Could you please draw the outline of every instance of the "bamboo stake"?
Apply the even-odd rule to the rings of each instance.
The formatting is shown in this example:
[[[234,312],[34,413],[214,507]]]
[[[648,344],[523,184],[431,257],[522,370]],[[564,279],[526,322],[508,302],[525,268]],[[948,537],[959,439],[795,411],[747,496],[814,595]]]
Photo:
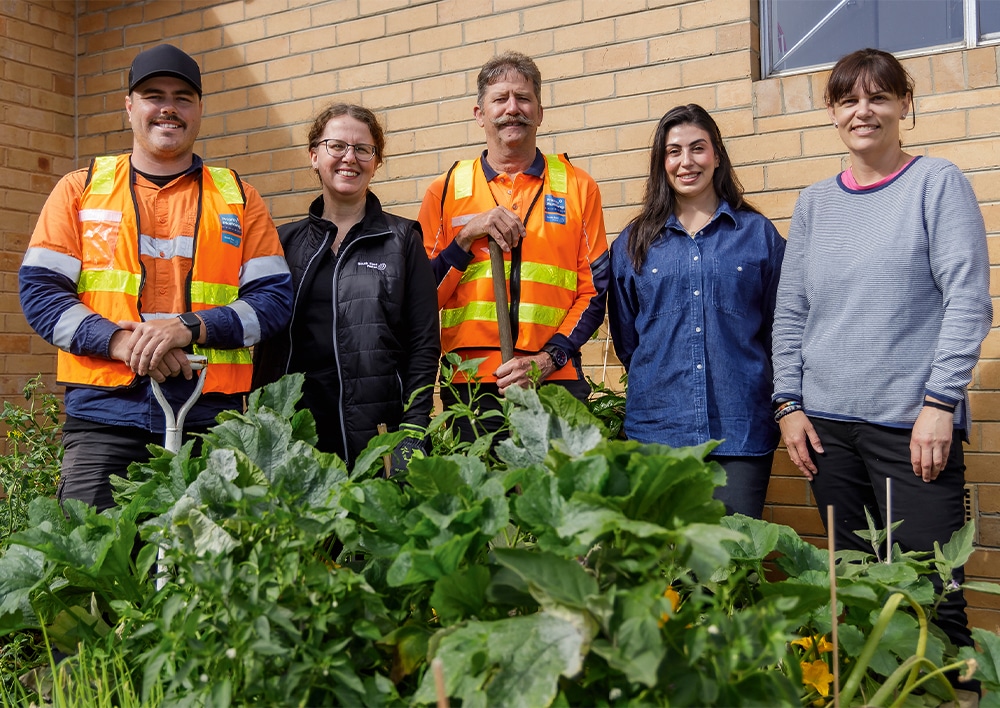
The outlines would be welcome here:
[[[886,564],[891,564],[892,560],[892,493],[891,478],[886,477],[886,521],[887,537],[886,544],[887,548]]]
[[[389,478],[391,475],[391,471],[392,467],[391,462],[391,453],[387,453],[382,455],[385,478]],[[380,434],[387,434],[387,426],[384,422],[377,424],[377,432]]]
[[[443,672],[443,665],[440,658],[436,658],[432,660],[431,667],[433,672],[437,697],[437,704],[438,708],[449,708],[450,704],[446,690]]]
[[[499,334],[502,362],[506,362],[513,358],[513,344],[510,319],[510,315],[507,297],[507,290],[504,257],[499,244],[491,238],[488,238],[495,303]]]
[[[827,505],[828,557],[830,580],[831,606],[831,639],[833,647],[833,666],[834,708],[840,708],[839,644],[838,631],[837,595],[836,589],[834,523],[835,525],[834,506]]]

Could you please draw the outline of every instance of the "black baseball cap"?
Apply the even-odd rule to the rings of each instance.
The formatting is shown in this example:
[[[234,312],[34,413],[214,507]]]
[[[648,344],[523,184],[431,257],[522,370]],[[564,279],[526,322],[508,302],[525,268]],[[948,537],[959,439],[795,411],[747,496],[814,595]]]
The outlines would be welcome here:
[[[133,61],[129,72],[128,87],[128,93],[132,92],[138,84],[152,77],[164,75],[177,77],[189,83],[197,92],[200,98],[202,93],[200,68],[195,60],[183,51],[169,44],[162,44],[139,53]]]

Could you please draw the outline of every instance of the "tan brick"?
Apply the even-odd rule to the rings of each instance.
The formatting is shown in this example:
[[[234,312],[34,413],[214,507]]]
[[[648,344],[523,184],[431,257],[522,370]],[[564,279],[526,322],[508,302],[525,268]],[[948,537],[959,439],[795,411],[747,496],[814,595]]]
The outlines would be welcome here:
[[[717,106],[713,113],[713,117],[718,125],[723,135],[733,137],[752,134],[753,130],[753,120],[752,113],[748,110],[741,108],[734,110],[723,110]]]
[[[646,0],[619,0],[613,3],[609,3],[605,0],[583,0],[583,16],[585,20],[590,21],[600,18],[611,17],[618,15],[628,15],[643,11],[647,6]]]
[[[754,107],[756,116],[772,116],[779,115],[782,110],[781,87],[781,79],[773,78],[753,83],[754,96]]]
[[[960,91],[966,88],[965,72],[962,52],[950,52],[945,54],[935,55],[930,58],[934,93],[938,93]]]
[[[791,130],[800,130],[804,128],[820,126],[832,135],[837,135],[831,124],[825,111],[810,111],[812,112],[799,113],[769,117],[761,117],[756,121],[758,130],[761,134]]]
[[[720,52],[731,52],[751,49],[754,37],[759,36],[759,32],[756,31],[756,27],[748,22],[744,23],[717,28],[716,46],[716,50]]]
[[[618,44],[590,50],[584,52],[584,75],[589,76],[608,71],[624,70],[636,67],[644,67],[647,63],[647,43],[639,41],[625,44]]]
[[[707,0],[703,2],[688,3],[681,6],[681,24],[682,28],[717,26],[730,22],[739,22],[748,20],[746,3],[736,2],[729,0]]]
[[[502,37],[508,37],[519,34],[521,30],[520,14],[508,12],[485,16],[468,22],[462,25],[466,44],[476,44],[482,42],[490,42]]]
[[[271,38],[249,43],[244,47],[246,63],[251,64],[258,62],[262,62],[281,57],[287,56],[289,52],[289,38],[285,36]]]
[[[438,23],[453,23],[469,19],[489,16],[493,11],[493,5],[492,0],[441,0],[438,4]]]
[[[308,54],[299,54],[283,58],[269,61],[266,65],[266,77],[268,82],[279,82],[288,78],[306,75],[312,73],[312,57]]]
[[[683,59],[698,58],[713,54],[716,50],[716,30],[710,27],[699,30],[684,31],[656,37],[648,41],[649,47],[649,62],[676,61]]]
[[[385,32],[389,35],[404,35],[412,31],[434,27],[438,25],[437,5],[432,3],[405,9],[399,9],[387,14],[386,19]],[[437,49],[433,45],[421,49]]]
[[[613,38],[617,41],[622,42],[640,38],[659,37],[666,35],[676,36],[680,27],[680,10],[675,7],[670,7],[629,14],[621,14],[613,20],[614,24]],[[620,4],[615,2],[612,6]]]
[[[965,57],[967,69],[968,83],[970,89],[997,85],[997,59],[995,47],[981,47],[965,52]]]
[[[141,24],[143,20],[143,8],[139,5],[132,5],[109,11],[107,14],[107,28],[121,28],[127,25]]]
[[[814,110],[811,81],[809,77],[804,75],[784,77],[781,82],[784,107],[790,113]]]
[[[975,89],[924,96],[917,95],[916,100],[918,115],[923,115],[938,112],[952,112],[962,109],[1000,103],[1000,88],[996,87]]]
[[[841,160],[837,158],[814,158],[792,161],[771,165],[765,167],[765,179],[768,189],[802,188],[820,180],[827,178],[841,171]]]
[[[801,134],[803,155],[809,155],[813,156],[828,155],[840,156],[845,153],[846,149],[836,130],[829,126],[824,125],[821,129],[803,130]]]

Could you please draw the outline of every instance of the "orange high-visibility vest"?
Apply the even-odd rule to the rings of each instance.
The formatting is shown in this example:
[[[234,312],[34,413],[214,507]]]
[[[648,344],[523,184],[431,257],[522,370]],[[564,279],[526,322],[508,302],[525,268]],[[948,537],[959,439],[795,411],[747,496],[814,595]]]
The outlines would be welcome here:
[[[576,172],[565,155],[545,155],[546,168],[540,193],[530,195],[533,203],[526,226],[527,236],[521,242],[520,262],[509,253],[504,254],[515,351],[532,353],[540,351],[557,332],[577,298],[580,244],[583,222]],[[476,250],[455,291],[440,310],[442,351],[498,349],[498,327],[489,253],[484,248]],[[444,187],[442,210],[442,228],[452,238],[468,220],[468,216],[488,211],[497,205],[483,172],[480,159],[456,162]],[[482,364],[478,373],[485,381],[490,379],[500,359],[492,357]],[[552,374],[549,379],[577,379],[578,375],[571,363]]]
[[[88,182],[81,197],[79,215],[82,237],[82,265],[77,289],[81,302],[111,321],[141,321],[139,299],[143,278],[139,244],[140,232],[136,207],[132,196],[130,155],[96,157],[92,163]],[[236,175],[230,169],[204,166],[201,178],[201,216],[196,227],[194,251],[186,298],[194,312],[233,303],[238,297],[243,245],[243,219],[245,199]],[[67,385],[106,388],[128,387],[134,383],[136,376],[125,363],[102,358],[76,355],[59,350],[57,366],[57,382]],[[204,391],[234,394],[250,391],[252,360],[249,348],[226,350],[195,346],[194,353],[206,356],[208,361]],[[237,240],[221,226],[225,217],[231,220],[228,228],[242,235]]]

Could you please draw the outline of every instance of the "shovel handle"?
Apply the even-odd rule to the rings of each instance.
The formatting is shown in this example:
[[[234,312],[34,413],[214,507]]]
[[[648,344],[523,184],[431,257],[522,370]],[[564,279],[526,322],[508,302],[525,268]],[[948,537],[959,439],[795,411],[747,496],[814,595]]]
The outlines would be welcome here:
[[[495,301],[502,362],[506,362],[513,358],[513,343],[507,294],[506,275],[504,265],[504,256],[499,244],[492,239],[488,239]]]

